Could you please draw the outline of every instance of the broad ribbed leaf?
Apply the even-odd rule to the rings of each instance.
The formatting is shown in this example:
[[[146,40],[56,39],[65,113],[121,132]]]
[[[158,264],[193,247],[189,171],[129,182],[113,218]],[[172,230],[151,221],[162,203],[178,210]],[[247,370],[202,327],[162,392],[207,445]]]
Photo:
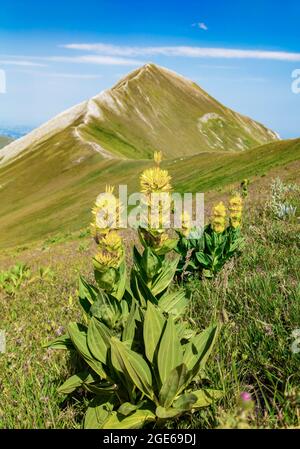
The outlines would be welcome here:
[[[185,393],[187,394],[183,394],[176,399],[173,404],[173,407],[182,411],[188,411],[195,407],[194,406],[194,405],[197,401],[197,396],[192,393]]]
[[[68,326],[68,331],[71,339],[74,345],[78,351],[84,359],[95,372],[102,378],[106,378],[106,373],[104,372],[102,364],[98,360],[94,359],[88,347],[87,342],[87,331],[86,327],[80,324],[72,322]]]
[[[102,323],[94,317],[92,317],[89,324],[88,328],[87,337],[87,341],[88,347],[93,356],[102,363],[106,364],[107,358],[107,352],[110,347],[110,341],[111,335],[109,329]]]
[[[140,264],[144,273],[146,274],[148,280],[153,279],[153,277],[157,274],[161,267],[161,261],[159,257],[152,251],[150,247],[147,247],[144,252],[141,259]]]
[[[163,245],[158,248],[155,252],[158,255],[164,255],[174,249],[175,249],[178,243],[178,238],[171,238],[173,239],[168,239],[165,241],[164,241]]]
[[[182,347],[176,331],[176,327],[173,318],[169,317],[163,334],[159,348],[158,355],[158,368],[161,381],[162,385],[166,381],[170,374],[173,369],[182,363],[183,359],[182,351]]]
[[[146,401],[141,401],[140,403],[136,404],[132,404],[128,402],[126,402],[121,405],[118,410],[118,413],[123,415],[126,416],[127,416],[139,409],[145,405]]]
[[[152,377],[151,372],[148,365],[141,355],[127,348],[125,344],[117,339],[113,337],[111,340],[112,353],[114,353],[116,358],[117,359],[122,370],[136,386],[141,392],[151,399],[153,398],[152,383]]]
[[[122,337],[122,341],[127,341],[132,342],[135,334],[136,326],[135,318],[136,314],[136,302],[133,298],[132,302],[130,312],[123,330]]]
[[[121,301],[122,297],[123,298],[125,290],[127,278],[126,273],[126,264],[124,260],[123,260],[119,268],[119,273],[120,277],[117,284],[117,288],[114,294],[114,295],[117,299]]]
[[[151,289],[152,293],[156,296],[160,293],[167,289],[172,281],[176,272],[177,267],[180,257],[180,255],[179,255],[171,261],[165,260],[160,273],[156,278],[152,285]]]
[[[65,334],[50,342],[43,345],[43,348],[55,349],[64,350],[70,350],[75,349],[71,339],[70,338],[68,334]]]
[[[94,381],[94,379],[92,375],[86,372],[81,372],[79,373],[74,375],[70,377],[59,387],[57,391],[60,393],[64,394],[68,394],[72,392],[77,388],[81,386],[85,383],[95,382]]]
[[[105,422],[102,427],[104,429],[137,429],[141,428],[148,422],[155,421],[156,417],[155,417],[154,413],[149,410],[139,410],[124,418],[124,416],[115,412],[112,413]]]
[[[94,398],[90,403],[85,416],[84,425],[84,429],[101,429],[103,425],[109,416],[112,412],[113,408],[113,402],[110,401],[111,395],[105,395],[101,398]]]
[[[144,320],[144,342],[146,355],[149,361],[152,363],[155,352],[157,350],[159,341],[160,340],[165,322],[165,318],[164,318],[162,313],[150,302],[148,302]]]
[[[80,275],[79,280],[79,296],[80,298],[84,298],[85,297],[89,299],[92,305],[98,294],[98,289],[92,285],[87,282],[84,278],[84,277]]]
[[[212,350],[216,337],[218,328],[217,325],[212,325],[199,334],[194,337],[192,337],[186,347],[183,358],[184,363],[186,364],[189,370],[194,372],[194,375],[196,375],[198,371],[204,367],[207,359]]]
[[[178,416],[183,412],[178,409],[170,408],[168,409],[161,406],[158,406],[156,409],[156,414],[159,419],[168,419],[173,418]]]
[[[147,306],[147,302],[150,301],[155,304],[157,304],[157,298],[153,295],[151,290],[149,288],[143,279],[137,272],[133,270],[131,273],[131,289],[133,293],[135,298],[138,299],[142,307],[146,307]]]
[[[208,406],[209,405],[213,402],[223,397],[224,393],[220,390],[207,389],[205,390],[200,390],[192,391],[191,394],[195,396],[196,400],[194,404],[193,403],[193,408],[196,409]]]
[[[159,403],[166,408],[168,408],[171,406],[174,399],[180,390],[187,380],[188,372],[185,364],[181,364],[174,368],[170,373],[165,382],[164,382],[160,391],[159,399]]]
[[[203,252],[197,252],[196,255],[198,261],[202,266],[207,267],[209,265],[210,261],[206,254]]]
[[[183,315],[186,307],[187,307],[188,301],[185,295],[185,291],[181,290],[170,293],[165,293],[159,300],[158,305],[160,309],[167,313],[170,313],[175,316],[182,315]]]

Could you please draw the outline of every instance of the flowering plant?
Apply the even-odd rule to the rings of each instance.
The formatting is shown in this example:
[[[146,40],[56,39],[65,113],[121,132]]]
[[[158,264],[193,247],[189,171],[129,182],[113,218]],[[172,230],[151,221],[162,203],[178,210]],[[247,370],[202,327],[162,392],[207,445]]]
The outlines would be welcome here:
[[[223,267],[228,260],[241,249],[243,241],[241,234],[242,212],[243,208],[242,199],[237,193],[229,200],[229,216],[227,221],[227,209],[223,202],[219,202],[216,206],[213,207],[210,223],[205,226],[203,231],[198,238],[191,238],[187,239],[185,235],[179,231],[179,242],[177,247],[177,251],[181,256],[177,272],[178,277],[182,278],[197,273],[202,276],[210,278],[216,275]]]

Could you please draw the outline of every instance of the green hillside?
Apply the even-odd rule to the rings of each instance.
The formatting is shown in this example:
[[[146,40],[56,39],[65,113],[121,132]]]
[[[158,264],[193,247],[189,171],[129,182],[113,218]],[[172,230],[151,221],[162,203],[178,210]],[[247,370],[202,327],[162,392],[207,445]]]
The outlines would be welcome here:
[[[30,156],[18,159],[0,169],[0,246],[7,247],[23,244],[33,240],[45,238],[46,234],[76,230],[88,224],[90,220],[90,212],[94,199],[104,188],[106,183],[113,184],[128,184],[130,192],[138,189],[138,176],[145,167],[152,165],[150,161],[142,161],[105,159],[97,153],[91,153],[87,147],[83,156],[81,147],[73,147],[70,141],[62,152],[48,152],[46,157],[41,159],[38,152],[34,152]],[[163,165],[170,170],[175,188],[180,191],[208,192],[219,190],[235,182],[239,182],[244,178],[262,177],[266,174],[278,173],[294,181],[299,177],[300,139],[277,142],[253,149],[243,153],[204,153],[196,156],[164,161]],[[73,163],[68,159],[68,149],[72,149]],[[58,137],[68,142],[67,135],[63,134]],[[42,145],[39,151],[44,151]],[[78,158],[85,158],[79,162]]]
[[[114,154],[122,157],[139,159],[144,158],[150,158],[156,148],[162,151],[169,158],[194,154],[204,151],[241,151],[277,139],[276,134],[256,122],[225,107],[210,96],[196,84],[168,70],[148,63],[143,69],[138,69],[122,80],[109,91],[101,94],[92,100],[92,113],[86,123],[79,126],[79,131],[84,138],[93,140]]]

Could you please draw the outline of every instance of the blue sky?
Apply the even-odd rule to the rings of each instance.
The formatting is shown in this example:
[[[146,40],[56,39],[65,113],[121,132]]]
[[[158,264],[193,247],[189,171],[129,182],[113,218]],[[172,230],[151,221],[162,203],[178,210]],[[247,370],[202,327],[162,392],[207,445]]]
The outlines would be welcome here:
[[[176,71],[194,80],[217,99],[233,109],[257,119],[278,132],[285,138],[300,136],[300,94],[293,93],[291,88],[293,71],[300,68],[300,2],[296,0],[254,0],[250,1],[238,0],[209,1],[195,0],[142,0],[56,0],[39,2],[35,0],[1,0],[0,29],[0,70],[5,70],[7,92],[0,95],[0,127],[17,125],[37,126],[61,111],[110,87],[122,76],[142,64],[151,61]]]

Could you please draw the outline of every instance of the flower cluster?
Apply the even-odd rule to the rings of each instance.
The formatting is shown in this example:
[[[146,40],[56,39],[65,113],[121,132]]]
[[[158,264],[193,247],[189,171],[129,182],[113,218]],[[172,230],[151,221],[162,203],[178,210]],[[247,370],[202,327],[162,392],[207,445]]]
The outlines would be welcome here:
[[[104,271],[109,268],[113,268],[117,269],[120,265],[123,259],[124,253],[124,248],[122,239],[116,229],[119,229],[119,219],[122,206],[119,200],[113,195],[114,188],[110,186],[106,186],[105,194],[99,195],[92,210],[92,214],[94,215],[94,219],[91,225],[91,232],[98,246],[98,251],[94,258],[94,263],[96,270]]]
[[[172,188],[171,183],[171,177],[167,170],[160,169],[160,164],[162,160],[162,154],[159,150],[154,153],[154,162],[156,163],[156,167],[144,170],[140,177],[140,190],[145,196],[147,215],[146,223],[148,228],[143,230],[143,236],[148,245],[158,248],[163,245],[168,238],[165,229],[170,220],[171,192]],[[159,198],[154,197],[156,194],[160,194]],[[155,202],[159,199],[158,203]]]
[[[108,268],[118,268],[122,260],[124,253],[123,241],[117,231],[111,231],[102,237],[98,245],[98,251],[94,259],[97,263],[97,268],[104,270]]]
[[[242,212],[243,208],[242,199],[239,195],[236,195],[231,198],[229,202],[230,220],[230,225],[235,229],[239,228],[241,226],[242,216]]]
[[[120,229],[120,220],[122,209],[122,205],[119,199],[113,194],[114,188],[113,186],[106,186],[105,193],[100,194],[97,198],[94,206],[92,212],[94,219],[90,226],[91,233],[97,243],[98,243],[102,236],[107,234],[111,229]]]
[[[223,202],[219,202],[218,205],[214,206],[213,208],[211,222],[212,229],[217,233],[220,233],[224,232],[226,225],[226,208]]]
[[[243,202],[241,197],[239,194],[235,194],[229,201],[229,208],[228,206],[229,214],[229,223],[232,228],[235,229],[239,228],[241,226],[242,218]],[[224,232],[226,228],[226,207],[223,202],[220,202],[215,206],[213,208],[211,220],[211,226],[214,232],[219,234]]]

